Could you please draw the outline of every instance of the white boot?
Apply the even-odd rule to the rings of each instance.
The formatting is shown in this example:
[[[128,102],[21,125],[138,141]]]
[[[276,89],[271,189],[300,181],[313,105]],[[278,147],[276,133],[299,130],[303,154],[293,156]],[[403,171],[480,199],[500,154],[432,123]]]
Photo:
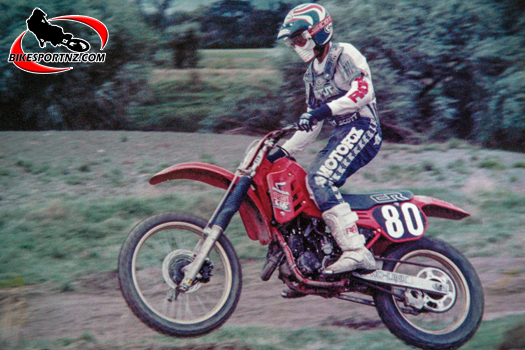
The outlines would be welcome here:
[[[370,251],[365,246],[365,239],[363,235],[359,234],[358,229],[356,224],[358,217],[356,213],[352,212],[348,203],[342,203],[322,213],[323,219],[330,229],[332,235],[343,252],[340,258],[333,264],[325,269],[324,274],[337,274],[357,270],[364,270],[363,272],[371,272],[377,269],[374,257]]]

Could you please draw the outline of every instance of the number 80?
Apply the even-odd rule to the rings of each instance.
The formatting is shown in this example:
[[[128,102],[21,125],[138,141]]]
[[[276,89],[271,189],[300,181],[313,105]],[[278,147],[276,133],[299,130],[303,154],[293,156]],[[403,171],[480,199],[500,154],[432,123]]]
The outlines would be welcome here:
[[[385,225],[388,235],[394,238],[401,238],[405,232],[405,225],[403,225],[403,221],[405,222],[408,232],[414,236],[420,236],[424,233],[425,227],[418,207],[412,203],[405,203],[401,205],[402,218],[397,208],[392,205],[386,205],[381,208],[381,212],[385,220]]]

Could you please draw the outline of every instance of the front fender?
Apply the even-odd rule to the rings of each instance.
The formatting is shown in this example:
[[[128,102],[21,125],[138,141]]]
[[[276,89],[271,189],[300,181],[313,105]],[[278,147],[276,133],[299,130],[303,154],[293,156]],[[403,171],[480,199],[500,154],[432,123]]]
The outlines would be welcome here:
[[[430,197],[424,196],[414,196],[412,202],[413,202],[420,207],[427,217],[437,217],[447,219],[456,220],[460,220],[466,217],[470,216],[470,213],[454,205],[442,200]]]
[[[155,175],[150,179],[149,183],[155,185],[166,181],[180,179],[186,179],[201,182],[223,189],[227,189],[234,177],[234,174],[224,169],[214,165],[203,163],[193,162],[191,163],[185,163],[172,166],[165,169]],[[263,245],[271,243],[269,222],[265,215],[259,200],[251,188],[248,192],[248,196],[243,202],[239,210],[240,216],[250,239],[255,240],[259,240]]]

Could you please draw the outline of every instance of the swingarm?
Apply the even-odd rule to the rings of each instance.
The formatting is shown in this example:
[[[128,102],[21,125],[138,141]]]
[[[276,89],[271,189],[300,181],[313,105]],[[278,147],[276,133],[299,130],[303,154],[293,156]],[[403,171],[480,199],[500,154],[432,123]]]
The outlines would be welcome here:
[[[450,288],[445,284],[427,279],[388,271],[377,270],[372,273],[364,275],[354,272],[351,274],[355,277],[360,279],[385,285],[388,285],[422,291],[428,293],[445,296],[451,292]]]

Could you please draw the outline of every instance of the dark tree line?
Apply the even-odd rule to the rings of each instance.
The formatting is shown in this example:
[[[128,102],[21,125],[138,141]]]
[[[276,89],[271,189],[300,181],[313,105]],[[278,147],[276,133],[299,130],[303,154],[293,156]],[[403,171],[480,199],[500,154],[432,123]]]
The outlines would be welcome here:
[[[333,0],[319,3],[325,5],[334,18],[335,40],[353,43],[367,58],[371,67],[385,135],[391,140],[414,142],[425,140],[445,140],[453,137],[469,140],[489,146],[523,151],[525,146],[525,3],[521,0],[442,0],[400,0],[393,2],[389,0]],[[28,74],[19,70],[5,59],[0,61],[0,130],[87,129],[128,129],[134,127],[129,122],[131,110],[138,107],[151,106],[157,100],[145,82],[155,64],[153,57],[156,53],[173,46],[175,67],[197,67],[199,48],[243,48],[274,47],[277,30],[287,12],[300,1],[273,2],[274,6],[262,10],[243,0],[222,0],[192,11],[178,12],[168,11],[174,0],[157,2],[159,8],[154,14],[141,12],[141,6],[123,6],[120,0],[81,0],[74,2],[63,0],[42,0],[38,5],[50,15],[83,14],[100,19],[108,26],[110,33],[106,63],[98,65],[78,65],[67,74],[49,76]],[[283,73],[283,85],[263,96],[247,91],[236,99],[238,106],[228,106],[227,111],[238,110],[238,123],[229,118],[233,128],[248,120],[254,129],[274,128],[278,120],[294,120],[304,107],[304,88],[301,79],[305,66],[292,55],[276,64]],[[2,52],[7,53],[14,40],[25,28],[25,21],[33,9],[25,0],[0,0],[0,24],[5,34],[0,40]],[[81,26],[68,28],[91,43],[99,40],[95,33]],[[26,51],[38,50],[36,41],[23,40]],[[229,125],[210,122],[218,130],[224,130]],[[259,113],[273,118],[256,118]],[[205,119],[213,118],[217,113],[211,112]],[[148,125],[145,118],[140,125]]]

